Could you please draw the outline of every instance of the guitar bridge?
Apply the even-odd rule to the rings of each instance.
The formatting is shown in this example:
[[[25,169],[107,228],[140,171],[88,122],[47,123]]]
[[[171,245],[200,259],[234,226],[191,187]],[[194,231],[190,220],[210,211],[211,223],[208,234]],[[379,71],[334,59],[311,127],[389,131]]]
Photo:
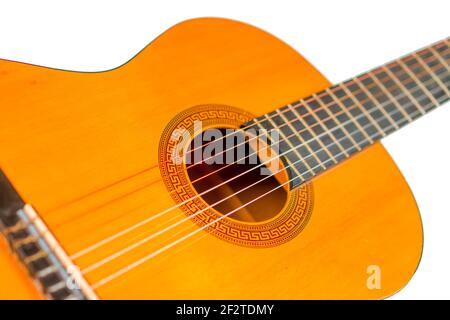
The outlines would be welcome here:
[[[39,289],[47,298],[57,300],[74,300],[97,299],[96,295],[84,278],[79,270],[72,262],[64,250],[59,244],[45,224],[30,205],[25,204],[8,180],[0,169],[0,230],[4,235],[12,251],[31,276]]]

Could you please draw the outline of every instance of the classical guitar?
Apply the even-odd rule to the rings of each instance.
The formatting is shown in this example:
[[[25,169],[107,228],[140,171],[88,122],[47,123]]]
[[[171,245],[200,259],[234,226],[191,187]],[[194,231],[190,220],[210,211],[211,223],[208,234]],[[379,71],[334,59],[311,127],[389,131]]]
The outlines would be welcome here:
[[[379,140],[448,101],[450,86],[448,38],[333,86],[310,63],[283,42],[254,27],[234,21],[210,18],[189,20],[170,28],[126,64],[109,71],[88,73],[60,70],[4,60],[0,61],[0,104],[2,121],[0,128],[0,222],[3,235],[0,244],[0,298],[99,299],[244,299],[385,298],[399,291],[412,278],[421,257],[423,240],[421,219],[410,188]]]

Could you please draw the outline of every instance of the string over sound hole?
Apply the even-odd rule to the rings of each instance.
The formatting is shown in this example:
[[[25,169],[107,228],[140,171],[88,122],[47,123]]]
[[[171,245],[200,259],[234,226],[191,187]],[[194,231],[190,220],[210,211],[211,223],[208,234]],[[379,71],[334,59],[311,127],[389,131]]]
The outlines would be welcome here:
[[[241,131],[221,128],[222,129],[209,129],[196,136],[192,141],[186,153],[186,167],[189,178],[194,188],[206,203],[221,214],[237,221],[258,223],[274,218],[283,210],[288,197],[287,190],[280,185],[280,181],[286,178],[277,172],[282,168],[275,171],[269,169],[266,161],[261,160],[260,150],[265,148],[255,148],[257,138],[246,135]],[[208,138],[208,141],[204,141],[205,137],[215,137],[212,141]]]
[[[209,152],[213,157],[218,156],[220,151],[207,142],[204,146],[201,140],[197,147],[193,145],[195,137],[206,128],[239,128],[256,117],[240,109],[229,106],[211,104],[195,106],[182,112],[171,121],[164,131],[160,141],[159,156],[161,174],[171,197],[180,205],[180,209],[201,228],[220,239],[237,245],[254,248],[266,248],[280,245],[289,241],[298,235],[307,224],[313,208],[313,184],[306,183],[293,190],[288,190],[286,168],[281,161],[272,162],[265,152],[276,148],[264,148],[268,144],[257,147],[259,157],[253,157],[252,161],[232,163],[224,158],[223,162],[199,161],[208,157]],[[248,138],[243,157],[252,153],[249,149],[254,146]],[[191,159],[186,159],[189,151],[197,152],[197,158],[193,153]],[[223,136],[223,129],[210,131]],[[205,125],[197,128],[198,121]],[[239,159],[234,152],[234,160]],[[276,150],[271,156],[276,156]],[[264,140],[260,138],[252,141]],[[228,149],[222,146],[222,150]]]

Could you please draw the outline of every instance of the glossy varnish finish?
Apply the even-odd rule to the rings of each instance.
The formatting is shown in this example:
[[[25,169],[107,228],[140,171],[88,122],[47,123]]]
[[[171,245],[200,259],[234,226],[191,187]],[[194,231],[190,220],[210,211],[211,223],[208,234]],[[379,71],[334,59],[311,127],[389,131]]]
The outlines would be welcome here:
[[[275,38],[251,26],[223,19],[198,19],[179,24],[162,35],[127,64],[108,72],[94,73],[67,72],[0,60],[0,77],[2,122],[0,129],[0,165],[24,199],[35,207],[67,252],[71,255],[174,204],[161,178],[158,165],[158,146],[164,127],[180,112],[195,105],[222,104],[237,107],[259,115],[330,86],[328,81],[297,53]],[[391,295],[404,286],[415,271],[421,255],[422,233],[420,217],[411,192],[397,168],[380,143],[375,145],[314,180],[314,209],[308,225],[296,238],[280,246],[262,249],[240,247],[201,232],[116,279],[97,287],[100,298],[379,298]],[[190,221],[105,265],[86,274],[87,280],[93,284],[198,227]],[[176,210],[76,260],[82,270],[105,257],[184,217],[182,211]],[[8,266],[0,275],[1,297],[37,297],[20,272]],[[367,268],[371,265],[381,266],[381,289],[369,290],[366,286]],[[11,262],[1,246],[0,263],[10,266]]]

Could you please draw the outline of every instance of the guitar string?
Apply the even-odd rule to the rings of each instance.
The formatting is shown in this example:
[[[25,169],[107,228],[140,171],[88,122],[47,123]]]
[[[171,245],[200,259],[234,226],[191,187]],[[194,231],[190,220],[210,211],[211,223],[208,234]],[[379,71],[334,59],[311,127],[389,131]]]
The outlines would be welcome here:
[[[83,217],[104,207],[147,188],[163,178],[159,178],[136,188],[117,197],[77,214],[75,217],[62,221],[58,224],[53,225],[56,227],[67,224]],[[300,134],[314,128],[323,126],[324,122],[333,118],[348,113],[359,106],[374,98],[377,98],[384,93],[381,90],[375,94],[372,94],[373,98],[368,97],[357,104],[352,102],[351,106],[342,110],[342,111],[332,115],[330,112],[326,112],[331,116],[325,118],[314,124],[288,136],[283,136],[281,141],[289,141],[289,139],[297,134]],[[214,174],[223,170],[241,160],[244,160],[257,153],[256,152],[250,154],[231,163],[199,177],[190,182],[194,184]],[[214,158],[225,152],[236,148],[243,143],[239,143],[231,148],[225,150],[215,155]],[[280,126],[277,127],[278,129],[298,121],[298,119],[293,119]],[[322,107],[330,106],[335,104],[338,105],[336,101],[332,101],[331,103],[326,104]],[[321,107],[308,114],[314,114],[323,108]],[[261,151],[268,149],[270,146],[266,146],[258,150]],[[411,78],[404,83],[407,84],[414,80]],[[369,88],[376,84],[374,82],[366,87]],[[421,76],[425,71],[425,69],[416,76]],[[310,140],[304,142],[309,143],[315,140],[314,138]],[[406,72],[402,71],[400,72],[396,72],[396,74],[402,74]],[[393,85],[392,88],[399,88],[398,85]],[[356,92],[362,92],[360,87]],[[222,140],[220,138],[214,141]],[[249,142],[254,139],[253,137]],[[212,160],[212,157],[208,158]],[[329,128],[325,130],[330,130]],[[387,86],[388,89],[391,89]]]
[[[154,233],[147,237],[142,239],[135,243],[106,257],[95,263],[83,269],[82,272],[84,274],[92,271],[103,265],[124,254],[139,246],[164,233],[186,221],[190,220],[196,216],[210,208],[213,208],[224,201],[250,188],[283,171],[287,170],[287,168],[294,166],[298,162],[299,162],[305,159],[299,159],[293,163],[269,175],[262,179],[257,181],[222,199],[214,203],[190,216],[188,216],[181,220],[165,228]],[[315,175],[314,169],[309,169],[314,177]],[[402,111],[397,110],[389,115],[391,115]],[[336,143],[330,143],[327,147],[331,145]],[[289,151],[291,152],[296,148],[293,148]],[[349,147],[346,151],[350,151]],[[321,151],[320,150],[314,151],[316,152]],[[354,145],[351,147],[356,148]],[[387,118],[384,115],[383,118]],[[357,129],[356,132],[360,132]],[[367,124],[366,126],[371,125]],[[351,133],[354,134],[355,132]]]
[[[53,213],[67,206],[78,202],[90,196],[98,193],[118,184],[150,171],[150,170],[159,166],[156,164],[146,168],[145,168],[135,173],[104,186],[97,189],[88,193],[75,198],[65,203],[61,204],[49,209],[44,211],[45,214]],[[436,55],[431,52],[432,56],[428,58],[424,58],[419,54],[435,46],[441,45],[441,41],[428,47],[420,49],[408,55],[406,55],[383,65],[384,66],[388,66],[397,62],[402,59],[413,59],[412,54],[416,53],[423,61],[428,62],[427,60],[432,59],[435,61],[440,61],[439,57],[436,58]],[[320,97],[327,92],[323,89],[322,92],[316,93],[315,98],[314,95],[301,100],[307,103],[313,101],[316,97]],[[241,128],[242,131],[261,122],[267,119],[262,119],[264,120],[257,121],[246,127]],[[372,72],[374,73],[380,71],[381,66],[368,71],[367,73]],[[444,55],[450,49],[447,47],[440,55]],[[297,106],[300,100],[296,102],[290,104],[294,106]],[[328,88],[331,92],[336,88],[333,86]],[[286,110],[281,110],[280,113],[282,114],[290,110],[288,109]],[[323,108],[328,105],[324,105],[315,110],[317,111]],[[361,88],[359,88],[354,92],[356,93],[361,91]],[[350,83],[346,84],[342,83],[340,84],[346,86],[352,84]],[[208,143],[197,147],[199,148],[206,145],[211,142]],[[268,117],[269,120],[276,115]],[[225,136],[220,139],[226,138]],[[280,110],[280,108],[275,110]]]
[[[154,251],[153,252],[122,268],[108,276],[101,279],[93,284],[91,288],[96,289],[117,278],[121,276],[149,260],[166,251],[176,245],[190,238],[196,234],[238,211],[254,202],[259,200],[264,197],[294,180],[299,177],[295,177],[262,194],[248,202],[238,207],[223,215],[219,218],[183,236],[159,249]],[[350,150],[356,146],[353,146],[347,150]],[[408,120],[403,118],[402,118],[403,121]],[[392,124],[388,127],[394,127]],[[331,162],[331,159],[326,160]],[[415,111],[416,113],[420,111]],[[369,141],[367,138],[365,140]],[[381,117],[385,117],[384,115]]]
[[[101,241],[95,245],[91,246],[85,250],[82,250],[85,252],[80,252],[77,254],[72,256],[72,258],[76,258],[106,243],[111,241],[120,236],[138,227],[139,226],[149,222],[151,220],[155,218],[153,216],[143,221],[134,227],[135,228],[131,227],[118,234],[108,237],[108,238]],[[243,174],[247,173],[249,171],[242,173]],[[289,153],[290,150],[285,151]],[[224,183],[229,182],[228,180]],[[260,166],[264,164],[264,163],[260,165]],[[417,87],[416,90],[418,89]]]
[[[297,133],[299,134],[308,131],[312,128],[318,127],[322,127],[329,131],[329,128],[325,128],[324,123],[326,121],[341,114],[348,113],[354,109],[358,107],[358,105],[353,103],[353,105],[347,108],[336,114],[331,115],[330,112],[328,112],[331,116],[324,119],[321,119],[312,126],[305,127],[305,129]],[[244,160],[257,153],[256,152],[248,155],[233,162],[201,176],[190,182],[193,184],[198,182],[206,178],[223,170],[232,165],[238,161]],[[376,94],[371,93],[371,97],[368,97],[358,103],[363,104],[368,101],[374,100],[374,98],[378,99],[378,96],[383,94],[383,90],[379,90]],[[233,149],[231,148],[220,152],[219,153],[205,159],[212,159],[227,151]],[[283,136],[281,140],[288,141],[290,137],[296,136],[296,132],[288,136]],[[294,122],[299,119],[294,119],[291,121],[287,121],[287,123],[277,127],[279,129]],[[381,85],[385,86],[388,91],[391,88],[385,84],[385,78],[381,78]],[[368,74],[363,75],[358,80],[363,81],[366,77],[370,79],[372,77]],[[421,77],[427,71],[424,69],[418,74],[416,74],[416,77]],[[406,74],[407,72],[403,70],[399,72],[392,72],[398,76],[400,74]],[[372,80],[371,84],[366,86],[366,89],[370,89],[371,86],[377,84]],[[411,78],[405,81],[403,85],[409,84],[410,82],[415,80]],[[420,61],[415,61],[412,67],[420,65]],[[316,114],[320,108],[316,109],[308,114]],[[400,88],[400,86],[396,83],[390,87],[396,88]],[[92,209],[86,212],[92,212],[100,207],[97,207]],[[327,105],[338,104],[336,101],[333,101]],[[270,147],[267,146],[258,151],[262,151]],[[78,219],[84,215],[84,214],[76,216],[76,219]],[[242,142],[232,148],[234,148],[246,142]],[[342,149],[342,145],[337,145],[338,148]],[[253,137],[249,141],[256,139],[258,137]],[[142,190],[141,186],[136,192]],[[361,91],[362,89],[358,87],[358,90],[355,91]],[[356,126],[360,125],[355,120]],[[216,139],[215,141],[219,141],[222,139]],[[344,128],[342,129],[345,131],[348,129]],[[192,168],[194,166],[190,166],[188,169]],[[446,90],[445,86],[442,90]],[[372,117],[372,115],[369,115],[369,118]],[[307,144],[311,141],[306,141]],[[101,204],[100,208],[104,206]],[[439,64],[437,68],[440,68]],[[375,80],[375,76],[372,76]],[[385,110],[380,110],[383,112]],[[204,161],[203,159],[200,163]],[[410,99],[413,97],[409,97]],[[378,101],[375,103],[379,103]]]
[[[367,102],[371,102],[374,100],[367,96],[368,97],[358,102],[360,105],[354,103],[345,110],[343,110],[337,113],[330,114],[330,112],[326,112],[331,115],[319,120],[321,122],[317,122],[311,126],[287,136],[283,135],[283,138],[279,141],[289,140],[289,138],[293,137],[297,134],[308,131],[311,128],[318,126],[323,126],[323,123],[336,117],[346,113],[353,110],[353,109],[365,104]],[[213,156],[203,159],[198,163],[191,166],[186,166],[187,170],[209,159],[213,159],[222,154],[254,139],[256,139],[259,137],[254,137],[246,141],[238,144],[232,148],[226,149],[218,153]],[[219,168],[194,180],[190,183],[194,184],[213,174],[215,174],[236,163],[236,161]],[[311,111],[313,112],[306,114],[308,115],[317,114],[317,111],[334,104],[338,105],[338,102],[333,100],[333,101],[327,104],[322,104],[321,102],[321,106]],[[397,88],[401,90],[400,85],[396,84],[389,87],[385,85],[384,78],[380,80],[382,84],[388,91],[392,88]],[[376,93],[370,95],[374,98],[382,97],[387,95],[380,90]],[[299,119],[293,119],[295,120],[288,121],[282,125],[277,127],[277,129],[281,129],[283,127],[293,123]],[[359,80],[363,80],[366,78],[371,78],[369,72],[357,78]],[[372,81],[372,83],[368,84],[365,88],[370,90],[371,87],[376,85],[376,81]],[[428,74],[425,69],[415,76],[419,78],[425,74]],[[403,70],[395,72],[391,72],[395,75],[402,74],[407,74],[407,72]],[[248,155],[243,158],[238,159],[237,161],[244,160],[249,157],[256,154],[255,152]],[[410,78],[401,85],[409,84],[414,81],[414,79]],[[356,94],[358,92],[363,93],[363,89],[359,87],[354,93]],[[258,151],[262,151],[270,147],[269,146],[265,146]],[[434,72],[436,68],[431,67],[430,71]],[[438,84],[439,77],[434,81]],[[420,63],[414,63],[415,66],[420,65]],[[215,142],[221,139],[217,139],[209,143]],[[265,120],[272,118],[268,116]],[[442,89],[447,90],[444,86]],[[429,60],[424,62],[430,62]],[[380,72],[384,72],[381,69]],[[403,96],[407,95],[407,92]],[[352,99],[349,96],[348,99]],[[437,59],[432,59],[435,61]],[[387,80],[391,80],[390,78]]]
[[[125,178],[119,180],[106,186],[84,195],[76,198],[62,205],[59,205],[51,209],[42,212],[46,215],[52,214],[57,212],[68,205],[75,203],[89,196],[93,195],[117,184],[133,178],[142,174],[146,173],[152,169],[156,168],[160,165],[155,164],[134,174],[130,175]],[[256,121],[249,125],[238,129],[241,131],[245,130],[274,117],[275,116],[270,116],[266,119]],[[212,142],[208,142],[188,151],[188,153],[196,149],[209,145]],[[320,107],[315,110],[316,111],[323,109],[328,106],[336,102],[331,102]],[[213,142],[217,142],[235,134],[227,134]],[[314,100],[314,97],[309,97],[303,101],[307,102]],[[327,92],[323,91],[315,96],[319,97]],[[354,93],[362,92],[362,88],[358,88]],[[290,104],[294,107],[298,105],[298,101]],[[286,109],[279,113],[283,114],[290,110]],[[131,193],[138,192],[141,188],[131,191]],[[187,170],[195,166],[195,164],[191,166],[187,166]],[[231,150],[231,148],[222,151],[225,152]],[[336,88],[331,87],[330,90],[335,90]],[[248,140],[248,142],[255,139],[253,138]],[[162,178],[157,179],[162,181]],[[346,86],[351,84],[345,84]],[[233,147],[239,146],[239,144]],[[283,126],[287,125],[287,123],[284,125]],[[149,186],[145,185],[144,187]],[[329,118],[325,119],[328,120]]]
[[[80,218],[91,212],[96,211],[112,203],[124,198],[132,195],[149,187],[155,183],[163,179],[160,176],[159,179],[155,179],[148,183],[146,183],[142,186],[136,189],[134,189],[126,193],[119,197],[117,197],[106,202],[89,209],[86,211],[75,216],[71,219],[67,220],[67,219],[60,223],[61,224],[56,224],[57,227],[61,225],[66,224],[72,221]],[[333,104],[337,102],[335,101],[330,102],[332,103],[322,105],[311,113],[314,114],[325,107]],[[215,172],[211,172],[206,175],[195,180],[195,182],[197,182],[206,177],[209,176]],[[352,94],[356,94],[362,90],[363,89],[358,86],[358,89]],[[395,74],[402,74],[406,71],[402,70],[399,72],[395,72]],[[147,172],[145,169],[144,171],[137,174],[133,175],[133,177],[137,176],[141,173],[143,173]],[[435,61],[436,61],[434,55],[429,58],[431,58]],[[325,119],[322,119],[322,122],[331,119],[329,118]],[[371,83],[367,88],[371,87],[375,83]],[[383,92],[379,92],[378,94],[375,94],[375,98],[376,97]],[[354,109],[355,105],[348,109],[353,110]],[[224,169],[224,167],[223,167],[216,170],[219,171]],[[319,123],[318,123],[313,126],[319,125],[320,126],[323,124]],[[85,197],[82,197],[77,199],[77,200],[81,200]],[[284,111],[279,113],[283,113],[290,110],[284,110],[286,111]],[[295,118],[293,121],[289,121],[289,123],[296,121]],[[109,188],[107,187],[100,189],[103,190]],[[124,181],[128,179],[126,179],[121,179],[121,181]],[[421,74],[426,71],[424,70],[419,74]],[[384,79],[380,80],[382,81],[384,85]],[[309,130],[306,127],[304,131]],[[428,59],[424,61],[427,62],[428,64],[428,61],[429,57]],[[333,86],[330,91],[334,90]],[[287,123],[282,126],[284,126],[288,125],[288,123]],[[418,65],[417,61],[414,65]],[[360,76],[360,80],[364,77]],[[370,100],[370,98],[368,98],[364,100]],[[222,139],[218,139],[214,141],[221,140]],[[437,67],[438,69],[439,67],[439,63]],[[383,72],[380,70],[376,70],[381,72]],[[269,119],[273,117],[267,117]],[[249,140],[253,140],[255,138],[253,138]],[[367,73],[365,76],[367,76],[368,77]],[[47,214],[48,217],[48,211],[46,214]],[[345,110],[342,112],[346,112]],[[226,151],[231,149],[227,149]],[[361,100],[360,103],[362,103]],[[399,60],[398,58],[397,61]],[[225,151],[221,152],[222,153]],[[193,166],[189,167],[190,168]],[[91,195],[93,194],[92,192]]]
[[[67,219],[55,225],[57,227],[68,224],[68,223],[81,218],[89,213],[99,210],[104,207],[131,195],[135,194],[137,192],[144,190],[162,179],[161,176],[158,180],[154,180],[128,192],[120,196],[98,205],[83,212],[78,214],[70,219]],[[211,172],[198,178],[191,183],[197,182],[215,173],[216,172]],[[315,124],[312,128],[323,125],[323,122],[330,119],[330,117],[326,118],[328,119],[323,119],[322,121]],[[346,110],[343,110],[342,113],[350,112],[354,107],[358,107],[355,104]],[[315,109],[311,114],[316,114],[322,107]],[[281,126],[285,126],[296,121],[298,121],[295,119]],[[215,170],[218,172],[224,169],[229,166],[225,166]],[[396,75],[405,73],[404,69],[399,72],[395,72]],[[305,132],[311,129],[308,127],[298,133]],[[336,101],[332,101],[332,102],[324,106],[328,106],[336,103]],[[425,71],[425,69],[416,76],[420,77]],[[362,92],[358,85],[358,90],[353,94],[357,94],[357,92]],[[382,94],[381,90],[380,92],[374,95],[374,97],[378,97],[379,94]],[[414,81],[411,77],[406,83]],[[373,82],[371,85],[367,86],[368,88],[375,84]],[[368,98],[364,100],[370,100],[373,98]],[[398,85],[394,85],[393,87],[398,87]],[[225,150],[225,151],[233,149],[232,148]],[[417,61],[414,65],[418,65]],[[439,64],[436,68],[440,68]],[[369,77],[368,73],[365,77]],[[386,89],[390,89],[387,85]],[[359,103],[363,103],[363,101],[359,101]],[[383,85],[385,81],[383,78]],[[356,125],[360,125],[357,122]],[[285,137],[284,140],[288,140]],[[234,146],[235,149],[238,146]],[[267,149],[266,147],[262,149]],[[360,77],[361,79],[364,77]],[[216,140],[222,140],[218,139]]]
[[[112,203],[134,194],[147,188],[162,179],[161,177],[158,179],[154,180],[139,187],[123,194],[120,196],[100,204],[94,207],[77,214],[76,216],[71,219],[67,219],[53,226],[57,227],[70,223],[77,219],[79,219],[88,214],[96,211]],[[234,160],[233,162],[207,174],[203,175],[191,182],[192,183],[196,183],[222,170],[237,162]],[[330,116],[325,118],[311,126],[305,128],[296,133],[300,134],[318,126],[321,127],[323,122],[334,118],[329,112]],[[343,111],[334,114],[335,117],[349,112],[358,107],[358,104],[354,104]],[[314,110],[311,114],[314,114],[325,107],[336,104],[335,100]],[[213,157],[216,157],[223,153],[236,148],[243,143],[239,143],[231,148],[226,149]],[[277,127],[278,129],[298,121],[298,119],[293,119],[280,126]],[[283,136],[282,141],[288,141],[289,138],[295,135],[295,133],[288,136]],[[358,102],[361,104],[371,100],[368,96],[367,98]],[[252,153],[245,157],[237,160],[238,161],[243,160],[257,153]],[[372,96],[377,97],[383,93],[381,91]],[[354,93],[362,92],[362,88],[358,88]],[[267,146],[260,149],[259,151],[267,150],[269,146]],[[248,142],[255,140],[256,137],[248,140]],[[304,143],[308,143],[315,140],[312,139]],[[372,83],[366,87],[370,87],[375,84]],[[221,138],[214,141],[216,142],[222,140]],[[402,74],[406,72],[402,71],[400,72],[396,72]],[[414,81],[409,78],[407,83],[411,82],[409,80]],[[210,157],[206,159],[213,159]],[[191,165],[188,169],[193,167]],[[267,117],[269,120],[271,117]],[[423,70],[420,75],[424,72]]]
[[[383,65],[372,69],[354,78],[361,78],[366,76],[370,73],[384,72],[382,67],[390,65],[402,60],[414,59],[419,60],[413,56],[419,56],[419,52],[426,50],[427,49],[420,49],[410,54],[409,54],[387,63]],[[309,97],[306,98],[310,100],[301,99],[293,103],[289,104],[294,107],[301,104],[301,102],[310,102],[324,94],[327,90],[321,90],[316,94]],[[203,148],[213,142],[210,141],[195,148],[187,151],[188,154],[193,152],[197,149]],[[255,125],[265,121],[267,119],[264,119],[253,123],[241,129],[243,130],[247,129]],[[423,60],[427,63],[429,63],[428,59],[433,59],[433,63],[440,59],[433,54],[431,57],[425,59],[421,58]],[[225,135],[219,139],[219,141],[224,139],[228,136]],[[197,162],[188,167],[188,169],[193,166],[197,165]],[[289,111],[289,109],[279,112],[282,113]],[[420,65],[419,61],[413,65]],[[336,89],[332,85],[331,88],[326,89]],[[280,107],[274,111],[280,111]],[[230,136],[232,136],[236,133],[231,133]],[[270,116],[269,119],[276,116]],[[207,159],[202,159],[203,162]],[[358,89],[358,91],[362,89]],[[447,51],[448,49],[444,50]],[[216,140],[213,141],[216,142]]]
[[[143,185],[136,189],[130,191],[120,196],[108,201],[98,205],[83,212],[78,214],[69,220],[67,219],[63,221],[59,224],[55,224],[56,227],[71,222],[74,220],[79,219],[86,215],[86,214],[91,213],[100,209],[112,203],[134,194],[147,188],[157,182],[161,180],[161,178],[159,178]],[[305,128],[298,133],[301,133],[307,131],[317,126],[323,126],[323,122],[332,118],[330,117],[325,118],[327,119],[323,119],[319,122],[310,127]],[[221,167],[214,172],[211,172],[198,178],[191,183],[197,182],[211,175],[224,169],[230,165]],[[338,114],[333,116],[337,116],[342,113],[350,112],[354,108],[359,106],[354,103],[350,108],[344,109]],[[367,100],[369,101],[374,98],[383,93],[381,91],[376,94],[372,94],[372,98],[367,97],[364,101],[359,101],[360,104]],[[297,119],[293,119],[292,121],[289,121],[281,126],[277,127],[281,129],[281,127],[297,121]],[[407,72],[403,70],[398,72],[394,72],[396,75],[400,74],[404,74]],[[420,77],[427,70],[423,70],[415,76]],[[390,87],[386,85],[383,77],[381,80],[383,84],[390,91]],[[315,109],[314,112],[309,113],[315,115],[322,107]],[[323,106],[327,106],[338,103],[335,100],[330,103]],[[411,78],[403,84],[407,84],[414,80]],[[438,64],[438,65],[433,67],[433,69],[440,68],[442,67]],[[391,87],[396,88],[394,87],[400,88],[397,83]],[[416,61],[412,67],[419,65],[420,64]],[[362,92],[358,85],[358,90],[355,92]],[[368,88],[375,84],[372,83],[366,87]],[[285,140],[289,139],[286,136],[284,139]],[[367,74],[364,76],[369,77],[369,75]],[[238,146],[234,146],[235,149]],[[267,149],[266,147],[262,150]],[[432,57],[436,61],[432,55],[431,59]],[[352,97],[348,99],[353,99]],[[360,77],[361,79],[364,77]],[[358,123],[355,124],[358,125]],[[413,97],[408,97],[411,98]],[[269,118],[271,117],[266,117]],[[227,149],[230,150],[232,149]]]
[[[118,251],[99,261],[83,269],[82,272],[84,274],[94,270],[101,266],[126,253],[139,246],[164,233],[186,221],[188,221],[208,209],[216,206],[226,200],[250,188],[283,171],[287,170],[287,168],[294,166],[298,162],[305,160],[303,159],[299,159],[293,163],[269,175],[264,178],[257,181],[222,199],[190,216],[188,216],[181,220],[163,229],[158,231],[143,239],[123,249]],[[314,177],[316,175],[312,168],[310,170]],[[391,112],[390,115],[400,112],[399,110],[394,111],[396,112]],[[348,148],[345,150],[348,151],[352,149]],[[352,148],[357,148],[353,144]],[[334,144],[336,143],[331,143],[327,146]],[[383,119],[387,117],[383,115]],[[360,132],[357,129],[356,132]],[[290,150],[291,152],[294,148]],[[298,176],[294,178],[299,178]],[[316,152],[321,151],[317,150]],[[355,133],[354,131],[352,135]],[[369,124],[365,125],[368,126]]]
[[[169,226],[154,233],[149,236],[138,241],[129,246],[114,253],[89,266],[82,269],[82,273],[86,274],[119,257],[151,240],[185,222],[190,220],[195,217],[207,210],[215,207],[219,204],[237,195],[274,176],[279,173],[284,171],[300,162],[312,155],[310,155],[303,159],[299,159],[294,162],[275,172],[251,184],[244,187],[222,199],[200,210],[194,214],[186,217]],[[319,166],[308,169],[315,177],[315,172],[312,170]],[[295,150],[295,147],[287,151],[289,153]],[[323,147],[315,151],[316,153],[324,149]],[[334,142],[327,145],[326,148],[336,143]],[[338,142],[346,137],[341,138],[336,141]],[[350,152],[350,147],[345,150]],[[350,135],[353,135],[355,132],[354,132]],[[367,126],[371,124],[367,124]]]
[[[179,204],[151,216],[119,232],[95,243],[82,250],[76,252],[70,256],[72,259],[76,259],[98,248],[139,227],[146,224],[155,219],[160,217],[165,214],[196,198],[200,197],[218,188],[223,185],[232,181],[245,174],[262,166],[272,160],[279,158],[287,153],[291,152],[293,150],[286,150],[285,152],[272,159],[270,159],[244,172],[225,181],[186,200]],[[297,146],[295,149],[302,147],[306,143],[317,140],[317,139],[340,128],[337,127],[330,130],[324,131],[323,133]],[[387,101],[379,105],[376,105],[367,112],[370,112],[391,102]],[[345,125],[365,115],[361,113],[359,116],[350,119],[341,125]],[[405,92],[396,96],[397,99],[401,97],[405,96]],[[311,154],[303,159],[304,160],[315,154]],[[419,90],[420,88],[416,86],[414,92]],[[426,85],[432,80],[429,80],[424,84]],[[339,139],[342,140],[346,137]],[[373,125],[371,122],[369,125]]]

